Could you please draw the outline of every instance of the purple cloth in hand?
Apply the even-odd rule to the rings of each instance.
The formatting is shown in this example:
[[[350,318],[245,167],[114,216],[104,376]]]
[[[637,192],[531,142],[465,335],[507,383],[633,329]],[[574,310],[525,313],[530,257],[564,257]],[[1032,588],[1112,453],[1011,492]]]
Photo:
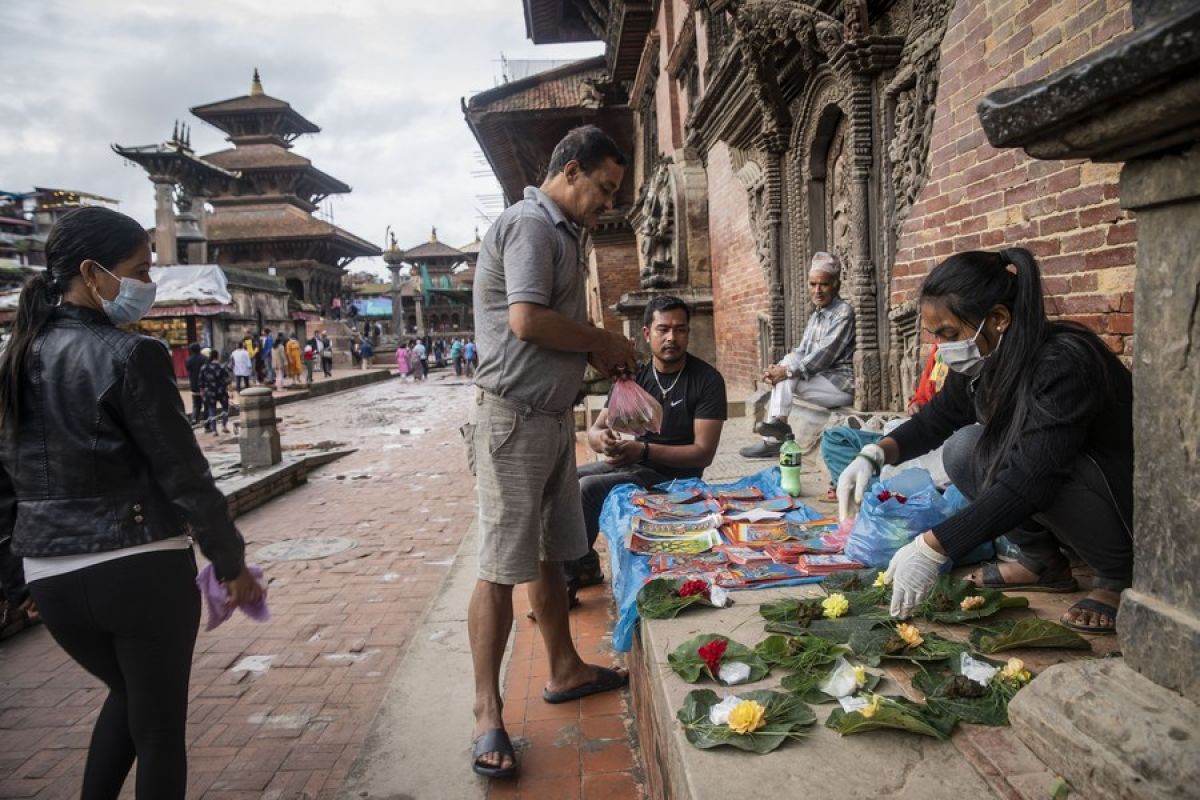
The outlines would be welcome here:
[[[210,563],[198,574],[196,581],[208,609],[208,615],[205,631],[211,631],[231,617],[234,609],[228,606],[229,594],[225,586],[219,581]],[[270,619],[270,613],[267,604],[267,588],[263,578],[263,571],[258,565],[250,565],[245,568],[263,589],[261,598],[258,602],[239,606],[246,615],[259,622],[264,622]]]

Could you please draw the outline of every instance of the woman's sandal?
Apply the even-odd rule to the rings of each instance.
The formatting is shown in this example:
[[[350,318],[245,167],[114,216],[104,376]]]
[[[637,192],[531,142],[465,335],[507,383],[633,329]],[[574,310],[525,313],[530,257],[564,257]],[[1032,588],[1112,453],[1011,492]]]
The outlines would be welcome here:
[[[517,765],[514,747],[506,731],[502,728],[497,728],[482,733],[473,741],[472,758],[472,766],[475,773],[490,779],[500,779],[512,777],[517,772]],[[498,753],[502,756],[508,756],[512,761],[512,765],[508,767],[491,766],[481,763],[480,759],[485,755],[491,753]]]
[[[1084,598],[1069,608],[1067,613],[1085,611],[1089,611],[1107,617],[1111,622],[1107,625],[1082,625],[1068,620],[1065,615],[1060,621],[1062,625],[1079,632],[1093,634],[1115,634],[1115,625],[1118,609],[1111,605],[1092,598]]]
[[[1052,573],[1048,570],[1033,581],[1009,583],[1005,580],[998,564],[994,563],[981,564],[982,582],[978,584],[980,588],[985,588],[1006,591],[1041,592],[1050,593],[1069,593],[1078,591],[1078,583],[1070,573],[1069,569],[1056,571]]]

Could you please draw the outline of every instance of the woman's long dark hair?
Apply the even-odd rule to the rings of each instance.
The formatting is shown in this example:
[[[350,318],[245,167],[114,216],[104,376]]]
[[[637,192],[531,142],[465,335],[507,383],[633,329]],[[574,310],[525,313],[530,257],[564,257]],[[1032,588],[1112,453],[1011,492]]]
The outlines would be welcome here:
[[[997,252],[971,251],[951,256],[932,270],[921,287],[920,302],[937,301],[974,331],[995,306],[1007,307],[1011,320],[1000,345],[993,350],[979,379],[978,410],[985,420],[976,455],[985,468],[982,474],[984,485],[990,484],[1003,461],[1002,455],[1020,450],[1022,429],[1029,423],[1053,420],[1059,412],[1038,401],[1032,384],[1038,352],[1051,338],[1069,361],[1089,365],[1088,374],[1101,376],[1103,383],[1095,388],[1109,397],[1113,391],[1110,368],[1121,363],[1095,333],[1073,322],[1052,322],[1046,318],[1040,269],[1032,254],[1024,248],[1011,248]]]
[[[31,278],[22,289],[12,333],[0,361],[0,431],[10,436],[19,421],[21,385],[29,362],[32,345],[75,278],[79,275],[82,262],[91,259],[109,268],[130,257],[147,242],[147,234],[140,224],[128,216],[103,207],[89,206],[70,211],[62,216],[49,232],[45,247],[47,265],[45,271]]]

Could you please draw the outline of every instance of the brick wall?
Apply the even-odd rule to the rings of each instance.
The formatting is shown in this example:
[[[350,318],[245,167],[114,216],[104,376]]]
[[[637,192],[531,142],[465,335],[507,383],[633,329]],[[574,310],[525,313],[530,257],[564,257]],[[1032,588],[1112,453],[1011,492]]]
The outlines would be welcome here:
[[[732,399],[746,394],[760,373],[758,331],[758,317],[768,312],[766,275],[757,259],[750,224],[746,189],[734,174],[728,148],[723,144],[719,144],[709,152],[707,175],[708,180],[709,226],[712,263],[714,322],[718,369],[723,373]]]
[[[622,331],[622,319],[611,308],[623,294],[636,291],[640,288],[640,261],[636,242],[631,233],[626,241],[597,241],[592,249],[590,262],[589,295],[589,316],[593,322],[606,329],[618,332]]]
[[[991,90],[1034,81],[1100,48],[1131,30],[1129,4],[1123,0],[958,0],[942,45],[941,72],[927,182],[902,230],[893,274],[891,303],[912,299],[924,275],[941,259],[956,251],[1025,246],[1039,259],[1044,275],[1048,312],[1079,321],[1099,333],[1114,351],[1131,356],[1135,237],[1134,220],[1117,206],[1119,166],[1073,161],[1037,161],[1016,150],[996,150],[987,144],[974,109]]]

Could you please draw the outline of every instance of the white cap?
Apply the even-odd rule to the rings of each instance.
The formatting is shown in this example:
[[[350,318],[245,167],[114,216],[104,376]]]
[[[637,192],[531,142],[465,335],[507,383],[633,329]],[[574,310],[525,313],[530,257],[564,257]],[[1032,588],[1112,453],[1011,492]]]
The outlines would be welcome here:
[[[811,261],[810,272],[826,273],[840,278],[841,268],[840,261],[836,256],[826,252],[819,251],[814,253]]]

